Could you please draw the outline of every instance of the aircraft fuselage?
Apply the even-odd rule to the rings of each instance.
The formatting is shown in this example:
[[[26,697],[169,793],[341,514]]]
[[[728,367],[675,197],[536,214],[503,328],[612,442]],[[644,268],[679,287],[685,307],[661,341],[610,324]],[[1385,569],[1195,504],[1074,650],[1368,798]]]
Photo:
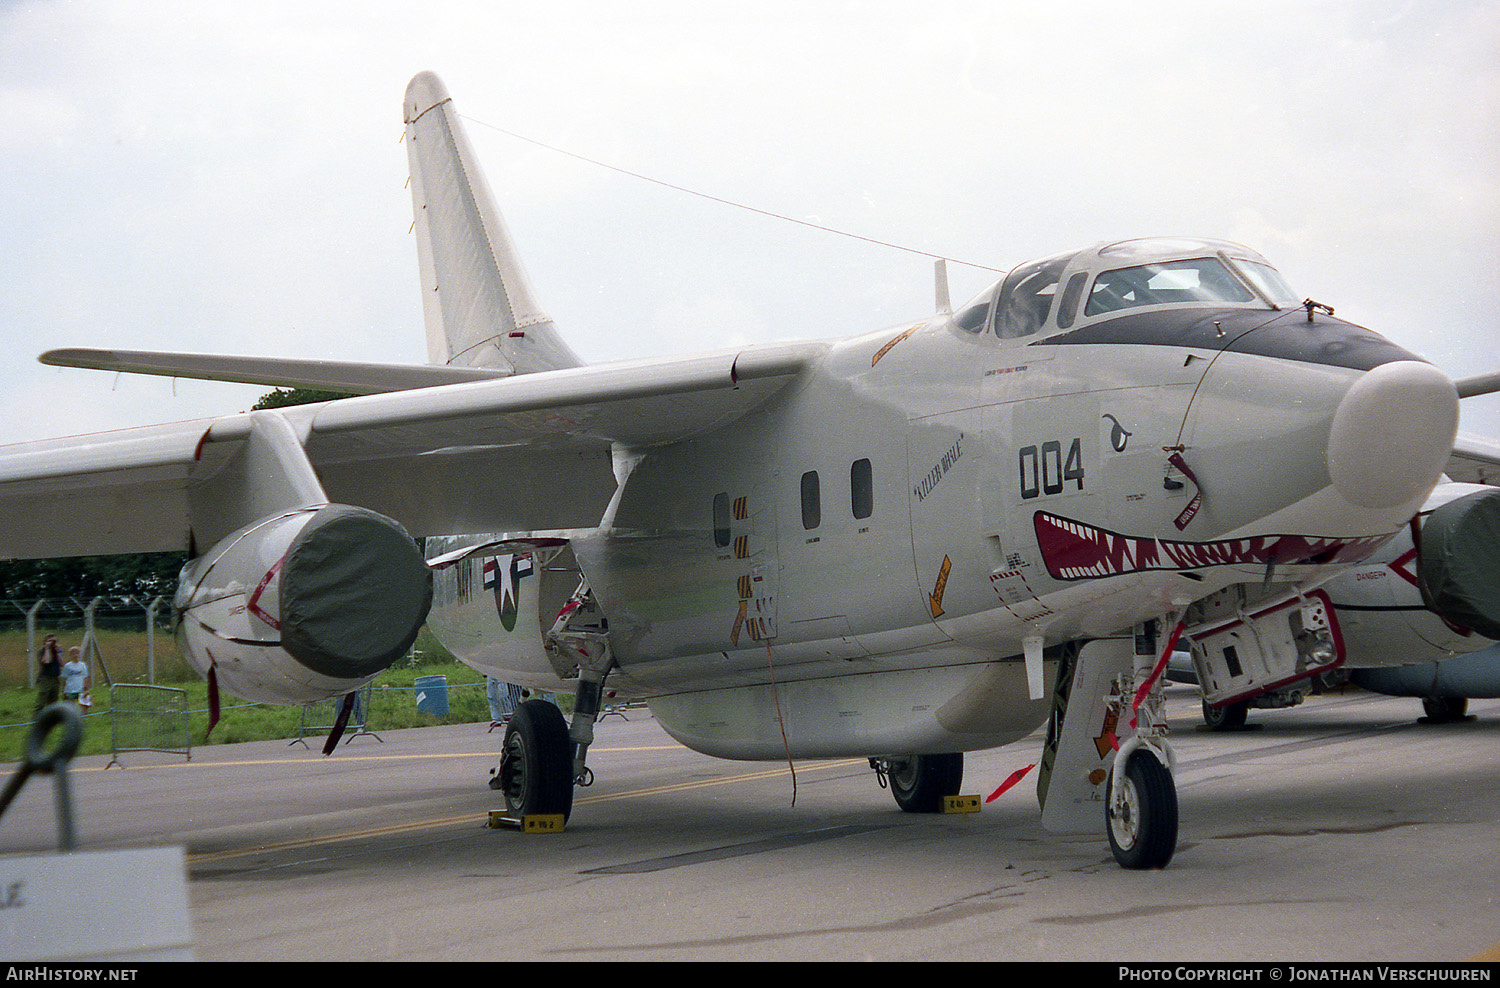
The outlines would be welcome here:
[[[694,747],[730,757],[779,757],[784,744],[763,713],[776,707],[803,754],[965,750],[1002,744],[1032,730],[1046,716],[1046,699],[1030,695],[1020,656],[1027,637],[1052,645],[1116,634],[1237,582],[1314,583],[1373,551],[1410,516],[1425,490],[1350,499],[1330,475],[1340,404],[1370,368],[1418,359],[1357,326],[1293,308],[1198,305],[1139,310],[1060,329],[1055,311],[1037,332],[1013,338],[963,328],[964,312],[832,344],[823,360],[758,410],[720,429],[666,446],[617,452],[618,491],[598,529],[573,533],[572,550],[608,621],[617,688],[647,695],[667,726]]]

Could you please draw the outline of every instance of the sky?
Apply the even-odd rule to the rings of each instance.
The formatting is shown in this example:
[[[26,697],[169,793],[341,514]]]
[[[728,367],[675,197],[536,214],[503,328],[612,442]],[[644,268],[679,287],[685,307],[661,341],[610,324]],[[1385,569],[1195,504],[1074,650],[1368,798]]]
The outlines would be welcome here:
[[[400,109],[406,83],[417,71],[435,70],[452,93],[541,301],[575,350],[590,362],[872,331],[934,311],[932,259],[725,206],[541,148],[502,130],[706,194],[948,258],[955,304],[1028,259],[1111,240],[1156,235],[1229,238],[1262,251],[1297,291],[1421,354],[1456,378],[1500,368],[1500,3],[1454,0],[946,2],[443,2],[0,0],[0,335],[0,444],[245,411],[266,388],[44,367],[34,357],[48,348],[75,346],[417,363],[426,359]],[[1500,395],[1466,400],[1460,429],[1500,438]]]

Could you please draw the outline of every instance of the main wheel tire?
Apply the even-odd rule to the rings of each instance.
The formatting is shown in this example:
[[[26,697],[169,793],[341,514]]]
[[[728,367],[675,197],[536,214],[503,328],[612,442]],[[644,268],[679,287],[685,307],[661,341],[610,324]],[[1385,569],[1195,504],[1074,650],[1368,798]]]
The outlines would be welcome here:
[[[1106,825],[1112,851],[1120,866],[1131,869],[1165,868],[1175,852],[1178,828],[1178,808],[1175,786],[1171,774],[1150,751],[1139,749],[1132,753],[1122,773],[1118,764],[1111,774],[1106,799]],[[1121,785],[1123,800],[1120,808],[1115,809],[1114,788]]]
[[[1212,731],[1223,731],[1240,729],[1245,726],[1249,707],[1248,703],[1244,702],[1230,704],[1222,707],[1212,707],[1205,700],[1202,704],[1202,713],[1205,724]]]
[[[556,706],[548,701],[536,699],[523,702],[518,706],[507,725],[502,745],[502,755],[494,786],[503,793],[508,811],[517,815],[561,814],[565,821],[570,814],[573,798],[573,747],[565,720]]]
[[[1448,723],[1463,720],[1467,712],[1467,698],[1459,697],[1426,697],[1422,702],[1428,721],[1432,723]]]
[[[893,795],[903,811],[917,813],[934,813],[942,811],[944,797],[958,794],[962,782],[963,760],[961,753],[912,756],[899,760],[891,759],[887,773]]]

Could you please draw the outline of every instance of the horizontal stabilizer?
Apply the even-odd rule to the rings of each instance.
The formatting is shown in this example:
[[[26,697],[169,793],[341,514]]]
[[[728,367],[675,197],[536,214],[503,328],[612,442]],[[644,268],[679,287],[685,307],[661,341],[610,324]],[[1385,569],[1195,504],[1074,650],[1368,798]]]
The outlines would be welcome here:
[[[119,372],[319,390],[352,395],[377,394],[506,377],[510,373],[504,369],[460,366],[396,365],[203,354],[70,348],[48,351],[38,358],[44,364]]]

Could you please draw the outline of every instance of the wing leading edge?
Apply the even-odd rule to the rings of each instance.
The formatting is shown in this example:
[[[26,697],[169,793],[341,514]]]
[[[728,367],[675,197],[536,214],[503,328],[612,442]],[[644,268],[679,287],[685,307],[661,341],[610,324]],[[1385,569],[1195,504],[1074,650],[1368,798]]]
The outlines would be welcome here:
[[[1500,444],[1493,440],[1470,434],[1460,433],[1455,440],[1452,454],[1445,469],[1445,474],[1454,481],[1485,484],[1500,484]]]

